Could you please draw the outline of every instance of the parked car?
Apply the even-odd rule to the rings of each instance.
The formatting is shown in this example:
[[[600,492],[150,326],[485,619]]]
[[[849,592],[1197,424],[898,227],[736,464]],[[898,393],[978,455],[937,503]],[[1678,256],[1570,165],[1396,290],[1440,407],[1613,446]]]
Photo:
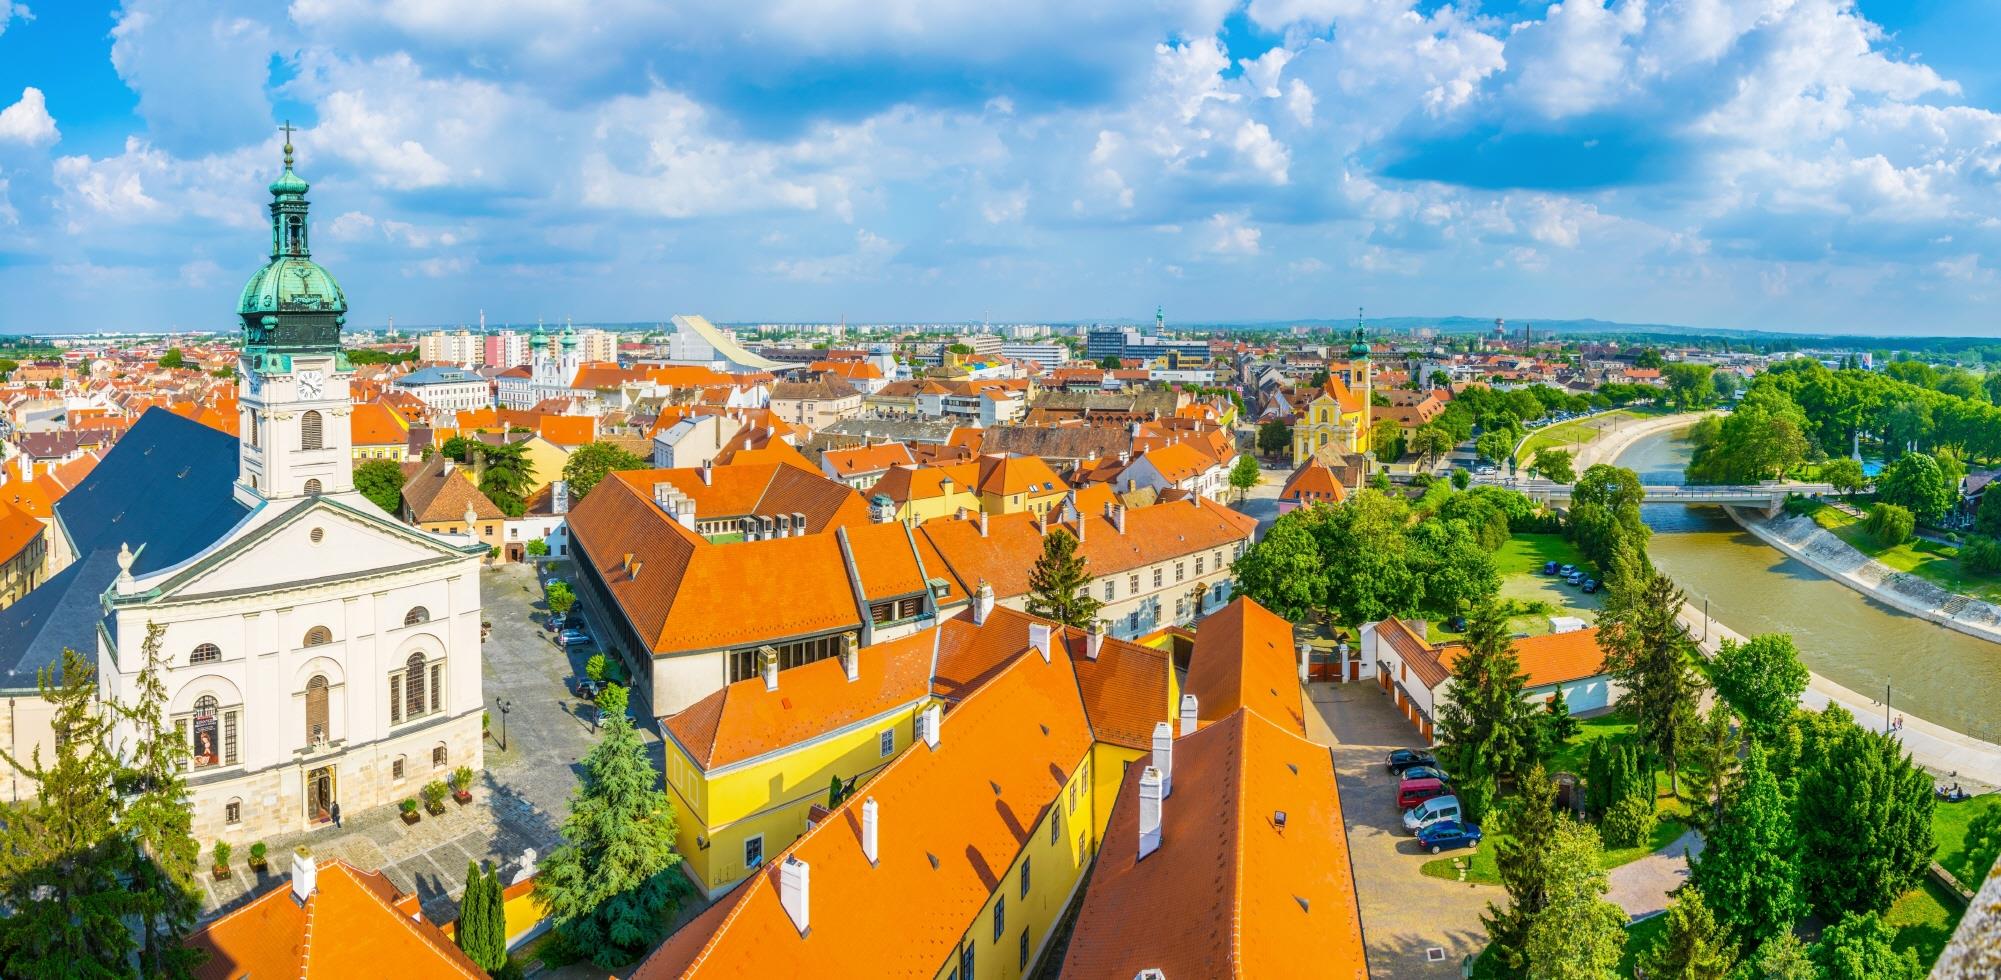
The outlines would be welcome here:
[[[1452,791],[1443,781],[1432,778],[1405,778],[1400,781],[1397,799],[1397,808],[1401,811],[1406,811],[1432,798],[1449,795]]]
[[[1461,847],[1476,850],[1484,835],[1478,826],[1455,820],[1443,820],[1420,829],[1416,835],[1420,846],[1435,855],[1445,850]]]
[[[1557,568],[1556,572],[1559,576],[1568,577],[1577,571],[1576,565],[1566,563]]]
[[[1559,563],[1553,560],[1546,561],[1542,569],[1542,574],[1547,575],[1554,575],[1558,574],[1559,568]]]
[[[1586,578],[1581,587],[1585,593],[1594,593],[1598,591],[1601,585],[1597,579]]]
[[[1457,821],[1462,813],[1460,804],[1455,795],[1436,796],[1419,804],[1403,814],[1403,824],[1406,830],[1414,834],[1434,824],[1449,820]]]
[[[564,629],[558,635],[558,642],[565,647],[572,646],[585,645],[592,642],[591,637],[580,629]]]
[[[1468,624],[1466,616],[1453,616],[1447,620],[1444,626],[1447,631],[1461,633],[1465,632]]]
[[[587,678],[578,681],[575,690],[576,696],[582,700],[593,701],[600,692],[600,684]]]
[[[1563,578],[1567,583],[1574,586],[1581,585],[1585,577],[1581,571],[1573,571]]]
[[[1395,773],[1401,773],[1414,766],[1435,766],[1436,760],[1432,754],[1420,750],[1396,749],[1391,752],[1386,761],[1386,770]]]
[[[1403,771],[1401,777],[1407,780],[1425,778],[1434,779],[1444,782],[1449,782],[1450,777],[1445,771],[1435,766],[1414,766]]]
[[[568,617],[562,614],[552,614],[547,620],[546,627],[553,632],[559,632],[566,628],[570,625]]]

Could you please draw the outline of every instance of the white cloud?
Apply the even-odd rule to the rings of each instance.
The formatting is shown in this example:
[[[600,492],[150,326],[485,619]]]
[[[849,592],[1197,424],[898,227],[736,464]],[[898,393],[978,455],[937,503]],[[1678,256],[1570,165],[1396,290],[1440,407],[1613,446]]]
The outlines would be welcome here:
[[[26,87],[18,100],[0,111],[0,143],[12,142],[34,147],[49,145],[61,139],[54,118],[47,112],[44,94],[40,88]],[[0,26],[4,26],[5,17],[0,17]]]
[[[281,46],[271,27],[258,18],[269,15],[269,6],[252,0],[215,0],[196,4],[179,0],[124,0],[112,29],[111,61],[120,78],[138,95],[138,115],[146,121],[149,142],[175,153],[195,153],[261,141],[273,123],[266,88],[268,63]]]
[[[1211,254],[1227,256],[1244,256],[1260,254],[1261,230],[1246,223],[1246,215],[1239,213],[1232,214],[1216,213],[1207,221],[1208,242],[1205,250]]]
[[[852,250],[845,253],[777,260],[771,264],[770,271],[774,274],[791,280],[822,283],[848,281],[875,277],[887,262],[897,254],[898,248],[894,243],[865,229],[857,229]]]

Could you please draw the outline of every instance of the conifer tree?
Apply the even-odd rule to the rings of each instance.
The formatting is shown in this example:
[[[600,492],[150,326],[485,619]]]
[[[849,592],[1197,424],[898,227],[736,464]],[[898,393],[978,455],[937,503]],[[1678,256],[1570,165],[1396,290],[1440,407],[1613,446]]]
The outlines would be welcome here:
[[[1791,811],[1776,775],[1771,771],[1766,751],[1755,742],[1728,791],[1721,814],[1708,830],[1703,853],[1691,863],[1690,880],[1703,891],[1716,916],[1740,938],[1751,946],[1788,931],[1804,910],[1799,888],[1798,846]]]
[[[1692,719],[1684,736],[1688,788],[1691,800],[1697,804],[1694,815],[1698,822],[1713,816],[1712,796],[1728,784],[1731,772],[1738,762],[1739,741],[1733,730],[1734,715],[1727,703],[1718,698],[1706,715],[1697,715]]]
[[[1600,980],[1610,976],[1624,949],[1627,917],[1622,908],[1602,899],[1608,888],[1607,872],[1602,868],[1603,847],[1594,828],[1566,818],[1557,821],[1555,835],[1542,860],[1544,908],[1534,916],[1526,931],[1521,958],[1527,975],[1540,980]]]
[[[118,783],[123,795],[122,830],[136,850],[129,855],[130,894],[141,924],[141,974],[148,977],[188,978],[204,956],[184,943],[200,914],[201,898],[195,879],[201,846],[192,835],[192,814],[183,770],[190,750],[165,713],[169,698],[161,675],[169,664],[160,652],[165,626],[150,622],[141,648],[146,661],[134,684],[133,701],[117,705],[117,713],[129,727],[134,740],[126,749]]]
[[[1079,542],[1068,530],[1052,529],[1044,536],[1042,553],[1031,570],[1029,582],[1030,590],[1026,604],[1027,612],[1073,627],[1087,628],[1094,622],[1102,603],[1090,594],[1091,577],[1087,571],[1085,559],[1077,553]]]
[[[1634,716],[1640,736],[1667,763],[1671,792],[1679,793],[1678,774],[1683,735],[1695,715],[1701,688],[1691,666],[1688,640],[1677,618],[1686,598],[1666,574],[1651,571],[1641,574],[1638,592],[1622,600],[1600,618],[1600,641],[1606,653],[1606,667],[1625,689],[1618,704]]]
[[[1824,931],[1814,949],[1814,959],[1828,980],[1917,980],[1924,975],[1914,949],[1895,950],[1896,930],[1873,912],[1849,912]]]
[[[1533,706],[1523,699],[1525,679],[1507,633],[1507,620],[1492,598],[1477,606],[1466,630],[1464,652],[1454,664],[1445,702],[1438,712],[1438,736],[1443,749],[1454,761],[1455,771],[1467,776],[1483,773],[1496,777],[1518,776],[1530,761],[1538,740]]]
[[[628,720],[621,715],[606,718],[598,742],[584,758],[582,778],[561,833],[564,839],[536,878],[535,894],[570,947],[587,953],[596,964],[609,969],[631,962],[652,944],[678,908],[682,886],[676,867],[682,858],[674,851],[676,820],[670,799],[656,785],[658,776],[649,761],[645,745]]]
[[[1711,980],[1728,976],[1737,963],[1737,945],[1705,904],[1701,891],[1692,887],[1683,887],[1667,911],[1666,932],[1639,957],[1640,969],[1649,980]]]
[[[1490,904],[1482,918],[1499,961],[1516,973],[1526,970],[1525,947],[1529,926],[1547,905],[1548,861],[1561,819],[1555,809],[1555,788],[1540,764],[1533,766],[1520,784],[1520,792],[1509,805],[1504,823],[1508,834],[1496,846],[1496,861],[1501,881],[1509,900],[1506,909]]]
[[[1930,777],[1915,768],[1896,740],[1861,728],[1836,706],[1827,711],[1845,721],[1822,739],[1820,748],[1809,751],[1794,793],[1804,891],[1810,909],[1829,919],[1847,912],[1885,912],[1897,897],[1918,883],[1935,849],[1931,817],[1936,805]]]
[[[483,893],[488,882],[477,861],[469,861],[466,885],[460,900],[459,916],[454,935],[455,944],[483,969],[490,969],[480,956],[486,945]]]

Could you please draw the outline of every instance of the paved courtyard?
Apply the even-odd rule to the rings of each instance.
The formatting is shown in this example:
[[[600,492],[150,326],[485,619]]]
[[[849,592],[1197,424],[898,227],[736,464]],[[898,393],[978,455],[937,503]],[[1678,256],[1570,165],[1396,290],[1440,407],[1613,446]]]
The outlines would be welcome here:
[[[246,869],[248,846],[239,846],[232,858],[233,874],[222,882],[202,873],[211,912],[223,910],[285,878],[292,847],[304,842],[321,858],[341,858],[363,869],[382,869],[400,890],[420,895],[426,917],[442,922],[456,919],[456,896],[462,892],[469,861],[494,862],[510,880],[530,847],[544,858],[555,847],[577,778],[579,761],[592,744],[591,708],[568,693],[574,678],[581,675],[584,653],[558,650],[542,625],[541,589],[530,567],[509,564],[481,572],[485,617],[494,626],[483,648],[484,686],[491,719],[483,771],[475,782],[473,802],[463,807],[448,799],[444,815],[425,814],[419,824],[406,825],[394,806],[345,815],[344,825],[268,839],[271,866],[261,880]]]
[[[1486,933],[1479,919],[1488,901],[1505,899],[1498,888],[1455,883],[1422,875],[1419,868],[1430,859],[1402,829],[1394,798],[1398,780],[1382,768],[1390,749],[1419,745],[1415,731],[1371,682],[1345,684],[1313,683],[1307,690],[1314,710],[1308,713],[1308,736],[1332,746],[1372,978],[1380,979],[1420,977],[1459,977],[1462,960],[1486,946]]]

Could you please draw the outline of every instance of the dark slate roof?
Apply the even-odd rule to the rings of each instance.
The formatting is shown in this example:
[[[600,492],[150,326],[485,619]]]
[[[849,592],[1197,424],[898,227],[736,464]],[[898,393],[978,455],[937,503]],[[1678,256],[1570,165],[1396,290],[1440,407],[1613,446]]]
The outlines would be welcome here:
[[[149,409],[83,481],[55,504],[57,522],[75,545],[77,561],[0,613],[0,689],[32,690],[38,669],[57,663],[65,646],[95,656],[94,626],[103,618],[98,599],[118,575],[117,555],[122,542],[139,552],[132,571],[142,575],[182,562],[210,545],[243,519],[249,511],[234,499],[232,486],[237,474],[237,438],[160,408]]]

